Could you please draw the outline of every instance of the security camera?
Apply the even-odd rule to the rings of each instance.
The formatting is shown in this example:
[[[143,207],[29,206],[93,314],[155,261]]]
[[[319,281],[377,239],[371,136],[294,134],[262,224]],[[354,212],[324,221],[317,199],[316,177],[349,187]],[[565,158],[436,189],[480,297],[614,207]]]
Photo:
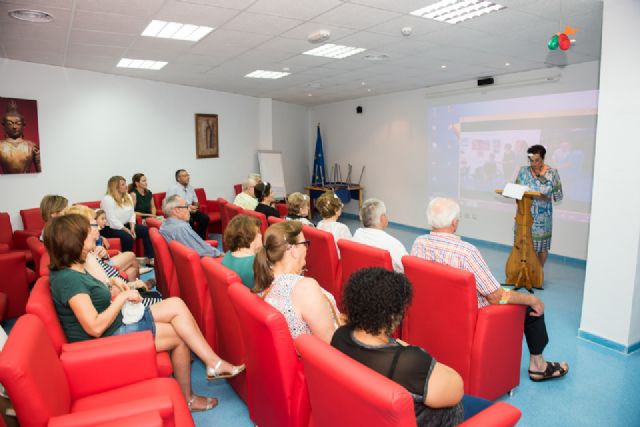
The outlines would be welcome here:
[[[401,34],[406,37],[410,36],[412,33],[412,27],[408,26],[401,28]]]

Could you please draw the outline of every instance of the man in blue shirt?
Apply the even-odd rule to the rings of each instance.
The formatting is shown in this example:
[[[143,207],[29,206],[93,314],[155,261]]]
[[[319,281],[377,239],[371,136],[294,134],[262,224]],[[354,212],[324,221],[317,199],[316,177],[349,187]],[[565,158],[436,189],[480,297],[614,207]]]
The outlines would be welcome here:
[[[194,188],[189,185],[190,179],[189,173],[183,169],[178,169],[175,174],[176,183],[166,192],[166,197],[168,198],[173,195],[180,195],[186,202],[190,215],[189,222],[192,227],[202,239],[207,240],[208,232],[209,217],[198,210],[198,200]]]
[[[215,257],[220,256],[220,252],[206,242],[193,230],[189,224],[190,212],[190,206],[184,198],[178,195],[173,195],[165,199],[164,203],[163,210],[167,218],[160,227],[159,232],[167,242],[175,240],[196,251],[201,257],[206,256],[210,256]]]

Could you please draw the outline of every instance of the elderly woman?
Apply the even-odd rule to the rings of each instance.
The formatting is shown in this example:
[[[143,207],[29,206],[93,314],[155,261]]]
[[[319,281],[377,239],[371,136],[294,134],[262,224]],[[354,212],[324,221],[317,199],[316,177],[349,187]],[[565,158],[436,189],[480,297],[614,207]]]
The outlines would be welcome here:
[[[302,276],[309,241],[305,239],[300,221],[286,221],[271,225],[266,232],[263,248],[257,253],[254,265],[255,278],[253,291],[284,315],[293,339],[302,334],[312,334],[329,343],[334,332],[339,323],[339,314],[333,296],[319,286],[318,282],[312,278]]]
[[[280,214],[278,210],[272,206],[273,204],[273,195],[271,189],[271,184],[267,182],[259,182],[254,189],[255,196],[257,197],[258,203],[255,209],[256,213],[257,212],[263,213],[267,219],[272,216],[280,218]]]
[[[455,426],[463,420],[465,413],[467,418],[489,406],[491,402],[470,396],[463,396],[463,381],[459,374],[448,366],[438,362],[422,348],[410,345],[392,337],[393,332],[401,323],[412,298],[412,286],[403,274],[392,272],[382,268],[367,268],[354,273],[349,279],[344,292],[344,302],[348,323],[337,330],[332,339],[331,345],[363,364],[403,386],[411,393],[418,426]]]
[[[127,191],[126,180],[120,176],[113,176],[108,180],[107,191],[101,202],[100,207],[105,213],[107,220],[107,226],[100,232],[102,236],[109,238],[120,238],[123,251],[132,251],[137,236],[143,238],[145,258],[153,259],[154,256],[153,249],[149,236],[147,226],[140,224],[136,224],[136,217],[133,202]]]
[[[85,263],[88,254],[95,244],[97,238],[96,223],[79,214],[70,214],[55,218],[45,227],[44,242],[50,256],[51,290],[55,308],[65,333],[70,343],[94,338],[147,330],[153,333],[157,351],[170,351],[175,376],[192,411],[201,411],[211,409],[217,405],[217,399],[193,395],[191,388],[191,351],[205,363],[207,379],[232,377],[243,371],[245,366],[233,366],[219,357],[208,345],[186,305],[178,298],[170,298],[146,308],[143,317],[135,323],[124,324],[121,311],[126,302],[140,302],[140,295],[137,290],[124,287],[108,287],[87,273]]]
[[[295,192],[288,196],[287,202],[288,212],[285,220],[293,220],[298,221],[305,225],[314,227],[313,223],[306,217],[309,215],[310,204],[310,200],[308,196],[303,194],[299,192]]]
[[[260,222],[257,218],[246,215],[236,215],[229,223],[226,228],[224,234],[225,247],[229,249],[220,263],[238,274],[243,284],[252,290],[254,286],[254,272],[253,267],[256,254],[262,247],[262,235],[260,231]]]
[[[559,202],[563,199],[562,185],[558,171],[544,163],[546,152],[545,146],[540,145],[532,145],[527,151],[530,165],[521,168],[516,179],[517,184],[526,185],[532,191],[540,192],[543,196],[533,198],[531,209],[533,220],[531,230],[534,247],[541,265],[544,267],[551,245],[553,202]]]
[[[317,225],[318,229],[329,232],[333,235],[337,250],[339,256],[339,250],[337,247],[338,240],[343,239],[351,239],[352,235],[348,227],[344,224],[337,221],[342,212],[343,204],[339,197],[332,191],[326,191],[316,201],[315,206],[323,218]]]
[[[233,204],[234,204],[248,210],[255,210],[255,209],[259,201],[255,198],[254,189],[258,181],[253,177],[249,177],[246,181],[242,183],[242,192],[238,194],[234,200]]]
[[[131,184],[129,184],[128,191],[133,203],[135,213],[143,218],[156,216],[156,209],[151,192],[148,188],[148,184],[146,176],[140,172],[133,175]]]

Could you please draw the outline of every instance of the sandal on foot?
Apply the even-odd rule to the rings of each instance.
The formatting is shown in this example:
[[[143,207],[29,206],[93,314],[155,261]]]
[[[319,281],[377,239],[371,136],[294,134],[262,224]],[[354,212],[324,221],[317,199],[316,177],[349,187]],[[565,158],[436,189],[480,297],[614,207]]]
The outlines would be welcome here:
[[[230,372],[218,372],[222,364],[222,359],[220,359],[213,368],[207,368],[207,380],[211,380],[228,378],[232,378],[243,372],[245,369],[245,364],[238,366],[233,366]]]
[[[545,371],[534,371],[530,370],[528,371],[530,379],[535,382],[540,382],[552,379],[556,379],[565,376],[568,372],[568,365],[566,370],[561,366],[559,362],[547,362],[547,365]],[[532,377],[532,375],[541,376],[539,377]],[[559,375],[555,374],[559,371]]]
[[[191,412],[201,412],[213,409],[214,408],[218,405],[218,400],[215,398],[210,397],[206,397],[206,401],[207,403],[205,407],[203,408],[193,408],[193,403],[195,402],[196,398],[201,397],[196,395],[192,395],[190,399],[187,402],[188,407]]]

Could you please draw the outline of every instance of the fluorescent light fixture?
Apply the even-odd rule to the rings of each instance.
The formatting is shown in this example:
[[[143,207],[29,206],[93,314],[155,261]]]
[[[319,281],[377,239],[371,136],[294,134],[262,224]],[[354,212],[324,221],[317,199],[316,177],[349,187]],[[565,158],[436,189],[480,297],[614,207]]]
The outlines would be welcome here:
[[[410,14],[421,17],[451,24],[455,24],[493,12],[496,12],[506,7],[489,1],[481,0],[442,0],[438,2],[412,12]]]
[[[117,67],[124,68],[142,69],[155,70],[159,70],[163,68],[168,63],[163,61],[157,61],[136,59],[122,58],[117,65]]]
[[[211,27],[200,26],[189,24],[185,24],[174,22],[169,22],[157,20],[152,20],[142,33],[141,36],[164,38],[197,42],[212,31],[215,29]]]
[[[325,44],[316,48],[303,52],[303,54],[315,56],[332,58],[337,59],[342,59],[362,52],[366,50],[365,48],[358,48],[354,47],[331,44]]]
[[[244,76],[244,77],[249,78],[273,79],[278,79],[289,75],[292,73],[275,71],[260,70],[256,70]]]

